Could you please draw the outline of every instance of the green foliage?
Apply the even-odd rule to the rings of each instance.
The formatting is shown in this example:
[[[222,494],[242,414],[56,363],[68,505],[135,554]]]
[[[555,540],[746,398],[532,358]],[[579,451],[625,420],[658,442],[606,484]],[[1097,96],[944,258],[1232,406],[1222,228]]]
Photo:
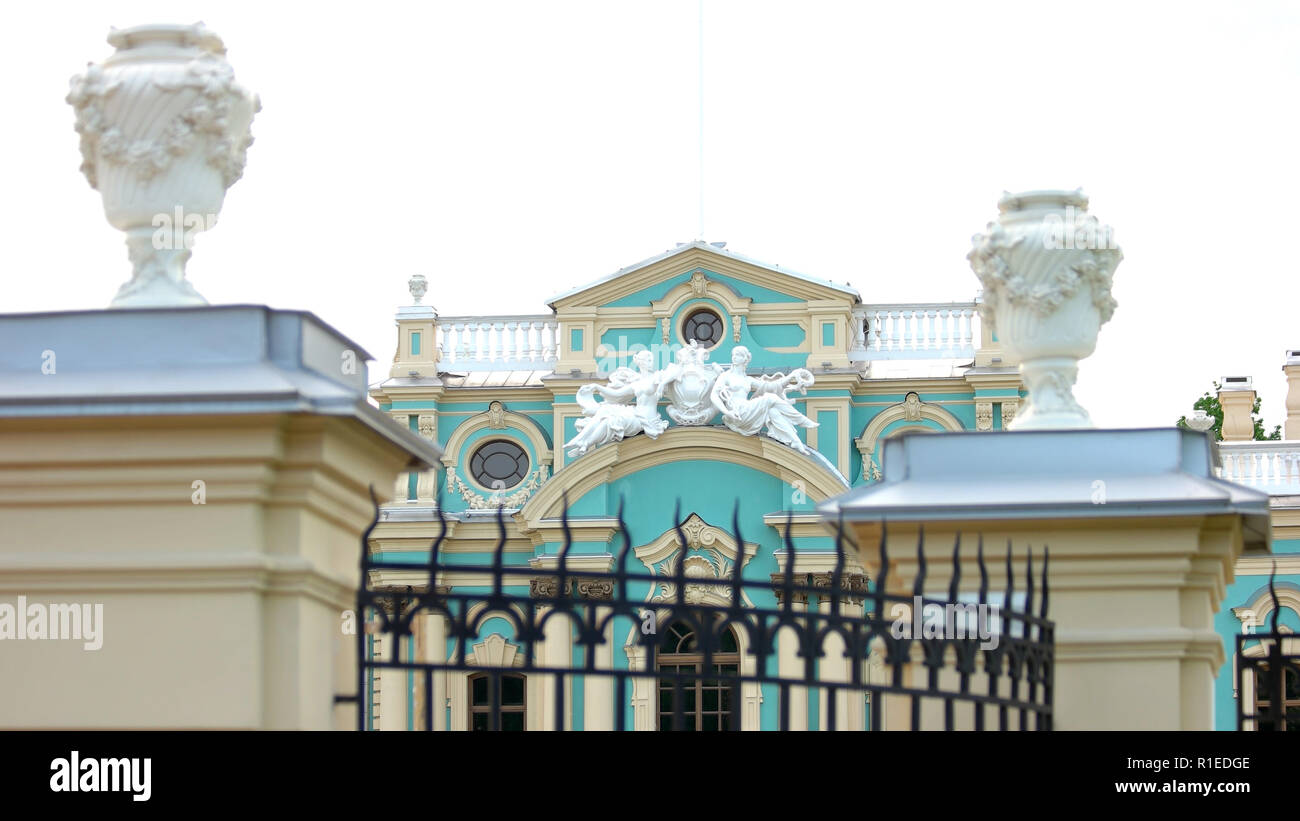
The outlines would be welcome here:
[[[1193,410],[1204,410],[1206,414],[1214,419],[1214,424],[1210,429],[1216,441],[1222,441],[1223,410],[1217,396],[1220,386],[1217,381],[1213,383],[1214,393],[1207,392],[1193,404]],[[1266,435],[1263,420],[1255,415],[1259,413],[1261,406],[1261,401],[1257,396],[1252,407],[1253,440],[1281,440],[1281,426],[1277,425],[1271,433]],[[1186,416],[1181,416],[1175,426],[1182,428],[1189,428]]]

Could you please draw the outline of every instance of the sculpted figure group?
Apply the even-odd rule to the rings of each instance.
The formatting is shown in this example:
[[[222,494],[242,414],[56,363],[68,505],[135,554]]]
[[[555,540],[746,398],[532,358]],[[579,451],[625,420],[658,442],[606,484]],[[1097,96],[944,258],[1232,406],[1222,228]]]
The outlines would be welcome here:
[[[659,414],[658,404],[663,397],[669,400],[668,415],[680,426],[708,425],[719,414],[725,426],[741,435],[752,436],[765,430],[768,436],[803,453],[810,452],[798,437],[797,428],[813,428],[818,424],[798,411],[787,395],[791,390],[803,393],[815,382],[811,372],[800,367],[787,374],[752,376],[746,372],[752,356],[744,346],[733,347],[730,369],[707,363],[707,352],[694,341],[677,352],[674,362],[661,371],[654,368],[654,356],[649,350],[637,353],[632,360],[636,368],[620,367],[609,375],[607,383],[583,385],[575,397],[585,416],[576,422],[577,435],[565,444],[572,459],[598,446],[641,433],[656,439],[670,424]],[[596,401],[597,394],[604,398],[603,402]]]

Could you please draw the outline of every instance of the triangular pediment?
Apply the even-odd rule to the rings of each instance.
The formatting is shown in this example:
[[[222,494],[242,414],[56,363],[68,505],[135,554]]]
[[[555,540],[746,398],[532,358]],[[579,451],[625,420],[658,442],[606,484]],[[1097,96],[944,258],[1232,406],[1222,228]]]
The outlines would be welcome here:
[[[712,275],[736,294],[760,302],[803,302],[829,300],[856,303],[860,301],[858,293],[852,286],[819,279],[748,258],[708,243],[699,241],[685,244],[627,267],[594,282],[559,294],[548,300],[548,306],[557,310],[580,307],[631,307],[661,300],[667,292],[697,271]]]

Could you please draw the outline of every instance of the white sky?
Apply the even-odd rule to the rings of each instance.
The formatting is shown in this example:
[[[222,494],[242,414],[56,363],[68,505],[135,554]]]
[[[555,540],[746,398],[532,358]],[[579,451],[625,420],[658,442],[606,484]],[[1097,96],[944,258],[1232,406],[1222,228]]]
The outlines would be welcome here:
[[[964,256],[1004,190],[1083,187],[1125,251],[1113,289],[1120,306],[1081,371],[1077,395],[1100,425],[1170,425],[1218,375],[1253,375],[1268,428],[1284,420],[1283,350],[1300,346],[1297,290],[1300,6],[1277,3],[850,3],[705,0],[706,238],[747,256],[856,286],[867,302],[966,300],[979,288]],[[80,172],[73,110],[64,102],[69,76],[109,54],[108,27],[202,20],[225,40],[239,81],[262,96],[244,179],[229,190],[219,226],[197,240],[189,279],[213,303],[257,303],[314,311],[378,357],[371,377],[385,374],[395,342],[392,317],[412,272],[430,277],[430,301],[444,314],[541,313],[547,297],[694,238],[697,232],[697,2],[296,3],[167,1],[6,4],[0,70],[5,113],[0,152],[7,160],[0,206],[6,273],[0,310],[8,312],[104,307],[129,273],[123,235],[110,227]]]

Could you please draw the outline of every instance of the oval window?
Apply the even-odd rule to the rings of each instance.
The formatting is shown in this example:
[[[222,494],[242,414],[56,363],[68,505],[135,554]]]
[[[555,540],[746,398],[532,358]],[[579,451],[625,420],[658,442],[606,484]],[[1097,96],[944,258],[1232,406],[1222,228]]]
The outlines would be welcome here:
[[[519,484],[528,473],[529,459],[525,450],[513,442],[506,440],[496,440],[484,444],[474,451],[470,461],[470,473],[481,486],[492,490],[509,488]]]

